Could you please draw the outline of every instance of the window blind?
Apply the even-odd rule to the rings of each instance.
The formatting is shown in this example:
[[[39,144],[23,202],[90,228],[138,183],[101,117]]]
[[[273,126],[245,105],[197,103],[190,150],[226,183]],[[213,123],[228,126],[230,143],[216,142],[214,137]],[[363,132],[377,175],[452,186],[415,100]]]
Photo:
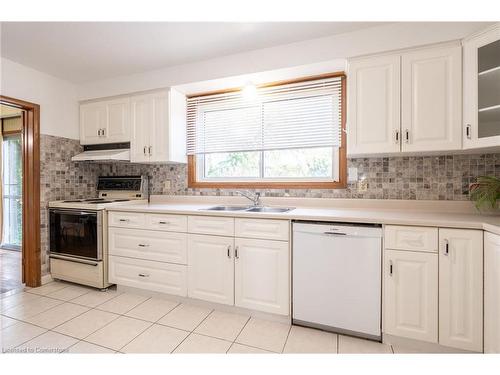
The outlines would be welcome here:
[[[268,87],[258,88],[255,98],[247,99],[241,91],[187,98],[187,150],[189,155],[242,151],[261,151],[300,148],[325,147],[339,147],[341,142],[341,133],[342,77],[330,78]]]

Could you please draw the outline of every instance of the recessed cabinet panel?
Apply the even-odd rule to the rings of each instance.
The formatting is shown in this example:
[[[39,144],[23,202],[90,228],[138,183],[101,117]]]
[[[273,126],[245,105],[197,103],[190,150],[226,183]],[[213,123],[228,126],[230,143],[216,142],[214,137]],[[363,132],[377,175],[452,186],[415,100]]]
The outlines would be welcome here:
[[[80,142],[82,145],[103,143],[102,133],[102,129],[106,128],[106,107],[104,103],[89,103],[80,105]]]
[[[439,339],[441,345],[479,352],[483,351],[483,232],[479,230],[447,229],[439,229],[440,248],[439,253]]]
[[[150,139],[148,129],[148,125],[151,121],[151,103],[148,99],[148,96],[131,97],[131,129],[132,133],[131,146],[131,162],[144,162],[149,161],[149,148],[148,150]]]
[[[461,87],[461,46],[456,47],[424,49],[402,55],[402,151],[413,151],[456,150],[461,149],[461,114],[462,110]]]
[[[236,218],[235,221],[235,237],[254,238],[287,241],[289,240],[289,227],[290,225],[288,220],[279,220]]]
[[[484,353],[500,353],[500,235],[496,235],[492,233],[484,232],[484,264],[485,268],[484,293]]]
[[[106,102],[107,110],[107,117],[108,115],[107,127],[105,130],[105,137],[108,143],[130,142],[130,117],[129,113],[130,109],[130,102],[129,98],[125,98]]]
[[[429,227],[407,226],[386,225],[384,239],[386,248],[390,249],[403,250],[420,251],[437,252],[438,246],[438,228]]]
[[[384,259],[384,321],[383,328],[385,333],[434,343],[438,343],[438,255],[422,252],[385,250]]]
[[[400,55],[392,55],[351,61],[349,65],[348,84],[348,116],[347,125],[348,145],[347,149],[349,154],[400,152]]]

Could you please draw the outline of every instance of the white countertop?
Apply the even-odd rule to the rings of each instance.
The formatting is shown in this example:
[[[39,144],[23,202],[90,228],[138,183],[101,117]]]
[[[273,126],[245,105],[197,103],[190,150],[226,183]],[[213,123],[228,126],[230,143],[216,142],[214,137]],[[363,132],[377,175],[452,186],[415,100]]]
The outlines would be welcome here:
[[[407,209],[353,208],[313,208],[299,207],[284,213],[257,213],[237,211],[213,211],[203,210],[218,204],[211,203],[207,204],[195,202],[191,203],[177,202],[155,202],[148,204],[123,205],[107,208],[108,211],[120,211],[154,213],[236,217],[296,220],[323,221],[358,223],[392,224],[401,225],[433,226],[457,228],[482,229],[500,235],[500,216],[493,216],[468,213],[446,212],[437,212]]]

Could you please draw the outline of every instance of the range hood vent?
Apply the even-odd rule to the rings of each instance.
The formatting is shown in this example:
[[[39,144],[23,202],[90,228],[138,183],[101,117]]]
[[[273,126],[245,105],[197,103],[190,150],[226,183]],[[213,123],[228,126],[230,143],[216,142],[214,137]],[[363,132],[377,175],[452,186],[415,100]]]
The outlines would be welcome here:
[[[116,143],[114,144],[84,145],[84,151],[83,152],[72,157],[71,161],[130,161],[130,143]]]

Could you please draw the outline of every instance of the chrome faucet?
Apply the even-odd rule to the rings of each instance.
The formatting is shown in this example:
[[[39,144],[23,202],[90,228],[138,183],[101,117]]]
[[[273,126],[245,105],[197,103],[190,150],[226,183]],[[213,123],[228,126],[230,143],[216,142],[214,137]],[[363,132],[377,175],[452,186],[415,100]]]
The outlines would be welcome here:
[[[254,207],[256,207],[261,206],[260,197],[261,193],[259,192],[252,193],[248,191],[236,191],[236,193],[252,201]]]

